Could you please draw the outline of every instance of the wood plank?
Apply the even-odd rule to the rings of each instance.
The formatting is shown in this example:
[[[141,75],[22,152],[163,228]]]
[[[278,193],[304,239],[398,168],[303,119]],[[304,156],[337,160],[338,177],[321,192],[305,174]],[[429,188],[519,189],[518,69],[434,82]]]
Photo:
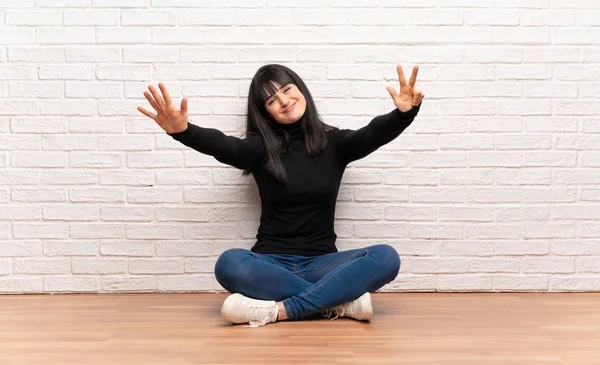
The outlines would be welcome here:
[[[53,295],[0,295],[0,365],[90,364],[164,365],[195,364],[439,364],[449,365],[546,364],[600,364],[600,293],[377,293],[372,295],[375,315],[370,324],[344,318],[333,321],[326,319],[279,322],[255,329],[229,325],[220,318],[220,307],[227,294],[221,293],[200,294],[75,294]]]

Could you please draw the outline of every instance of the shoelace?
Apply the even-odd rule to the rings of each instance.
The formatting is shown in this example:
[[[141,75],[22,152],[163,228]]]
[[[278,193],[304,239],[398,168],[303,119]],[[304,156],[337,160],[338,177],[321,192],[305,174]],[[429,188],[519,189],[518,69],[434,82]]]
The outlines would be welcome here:
[[[328,309],[322,312],[322,315],[328,318],[333,321],[334,320],[340,317],[342,317],[347,313],[346,310],[342,307],[334,307],[336,308]],[[333,317],[332,319],[332,315],[336,315]]]
[[[247,311],[246,315],[249,320],[249,325],[243,327],[249,327],[254,328],[266,325],[268,323],[278,310],[277,306],[268,307],[260,306],[250,306]]]

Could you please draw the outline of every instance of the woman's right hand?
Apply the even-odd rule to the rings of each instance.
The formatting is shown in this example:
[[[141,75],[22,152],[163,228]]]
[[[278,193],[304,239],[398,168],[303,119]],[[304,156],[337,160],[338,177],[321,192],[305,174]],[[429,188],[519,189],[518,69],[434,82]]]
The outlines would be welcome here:
[[[137,109],[142,113],[152,119],[166,132],[171,134],[185,131],[188,126],[188,115],[187,98],[184,97],[181,102],[180,111],[175,107],[167,90],[163,83],[159,83],[158,85],[162,93],[163,97],[159,94],[154,86],[150,85],[149,87],[150,93],[145,90],[144,95],[151,105],[155,110],[157,114],[155,114],[139,106]]]

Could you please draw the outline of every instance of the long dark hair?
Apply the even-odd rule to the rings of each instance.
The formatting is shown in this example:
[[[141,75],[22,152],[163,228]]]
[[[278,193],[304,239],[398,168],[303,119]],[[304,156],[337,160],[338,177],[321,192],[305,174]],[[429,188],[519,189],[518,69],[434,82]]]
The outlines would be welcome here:
[[[287,151],[290,135],[284,130],[277,127],[278,123],[265,108],[265,102],[271,95],[277,92],[276,83],[282,86],[290,84],[296,85],[306,100],[306,110],[303,116],[301,128],[305,138],[305,145],[307,153],[311,156],[318,156],[325,148],[327,144],[327,131],[337,128],[326,124],[325,124],[320,117],[313,99],[303,80],[293,71],[288,67],[277,64],[268,64],[259,68],[251,81],[248,98],[247,120],[246,127],[246,136],[261,135],[267,154],[266,169],[273,178],[282,183],[286,182],[286,175],[281,156]],[[244,171],[245,175],[251,171]]]

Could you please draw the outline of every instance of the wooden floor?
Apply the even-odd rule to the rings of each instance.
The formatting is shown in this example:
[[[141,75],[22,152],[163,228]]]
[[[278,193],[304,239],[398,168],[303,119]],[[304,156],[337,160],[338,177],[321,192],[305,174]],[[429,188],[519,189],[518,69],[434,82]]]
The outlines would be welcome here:
[[[374,318],[369,324],[345,318],[332,321],[324,319],[277,323],[258,328],[227,325],[220,317],[220,306],[227,295],[221,294],[167,294],[47,295],[0,296],[0,365],[58,364],[97,365],[262,364],[439,364],[448,365],[545,364],[600,365],[600,294],[569,293],[461,294],[428,294],[382,293],[373,294]]]

